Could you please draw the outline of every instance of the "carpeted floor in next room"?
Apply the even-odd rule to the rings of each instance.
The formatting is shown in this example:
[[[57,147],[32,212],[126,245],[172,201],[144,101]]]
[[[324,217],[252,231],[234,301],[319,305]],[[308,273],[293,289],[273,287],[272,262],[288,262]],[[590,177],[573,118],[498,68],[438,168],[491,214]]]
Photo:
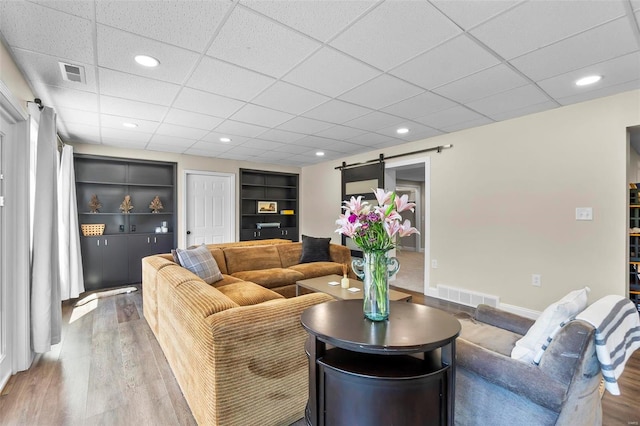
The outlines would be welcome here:
[[[37,356],[31,368],[12,377],[0,396],[0,425],[26,425],[53,426],[78,424],[87,425],[195,425],[191,412],[156,340],[143,317],[141,291],[98,299],[74,309],[75,300],[63,302],[63,341],[46,354]],[[620,381],[622,396],[614,397],[606,393],[603,399],[604,425],[627,425],[640,423],[640,409],[636,400],[640,392],[640,351],[637,351],[629,362]],[[414,303],[424,304],[452,312],[468,312],[474,309],[425,297],[419,293],[412,293]],[[305,421],[297,421],[294,426],[303,426]]]

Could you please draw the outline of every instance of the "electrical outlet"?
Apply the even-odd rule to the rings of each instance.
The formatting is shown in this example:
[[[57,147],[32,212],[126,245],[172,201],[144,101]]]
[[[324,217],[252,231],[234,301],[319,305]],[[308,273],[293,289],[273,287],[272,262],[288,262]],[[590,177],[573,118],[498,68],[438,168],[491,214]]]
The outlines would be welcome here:
[[[534,286],[540,287],[541,285],[541,275],[539,274],[532,274],[531,277],[531,284]]]
[[[437,269],[438,267],[438,261],[436,259],[432,259],[431,262],[431,266],[433,269]]]
[[[590,207],[580,207],[576,208],[576,220],[583,221],[589,221],[593,220],[593,209]]]

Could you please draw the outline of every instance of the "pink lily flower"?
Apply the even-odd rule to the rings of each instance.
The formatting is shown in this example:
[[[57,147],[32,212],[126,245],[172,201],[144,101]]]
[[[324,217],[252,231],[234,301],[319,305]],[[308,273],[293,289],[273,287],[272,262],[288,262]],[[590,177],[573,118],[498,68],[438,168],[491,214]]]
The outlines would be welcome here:
[[[411,226],[411,224],[409,220],[405,220],[403,224],[399,226],[401,227],[400,228],[398,232],[400,236],[401,237],[405,237],[414,234],[419,234],[419,232],[416,228]]]
[[[408,201],[408,195],[405,194],[400,197],[396,197],[395,200],[395,204],[398,212],[409,210],[413,212],[415,207],[415,203],[409,202]]]
[[[373,191],[380,206],[384,206],[388,204],[391,200],[393,193],[394,192],[385,192],[385,190],[381,188],[377,188],[377,189]]]
[[[352,196],[350,201],[344,201],[345,206],[342,207],[346,210],[347,209],[357,215],[361,214],[368,203],[367,201],[362,202],[362,196],[359,196],[356,198]]]

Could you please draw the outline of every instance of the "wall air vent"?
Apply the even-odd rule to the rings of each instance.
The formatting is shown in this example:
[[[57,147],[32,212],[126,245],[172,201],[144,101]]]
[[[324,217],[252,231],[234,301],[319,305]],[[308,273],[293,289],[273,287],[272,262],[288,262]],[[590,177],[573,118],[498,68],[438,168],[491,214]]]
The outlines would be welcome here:
[[[81,83],[86,84],[85,71],[83,66],[59,62],[59,64],[62,75],[63,80],[73,82]]]

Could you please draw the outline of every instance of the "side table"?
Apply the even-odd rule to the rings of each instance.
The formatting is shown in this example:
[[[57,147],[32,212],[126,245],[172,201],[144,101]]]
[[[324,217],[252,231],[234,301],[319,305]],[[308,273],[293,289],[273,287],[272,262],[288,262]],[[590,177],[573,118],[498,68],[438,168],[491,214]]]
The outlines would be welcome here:
[[[301,323],[310,335],[305,348],[309,357],[309,397],[305,417],[308,425],[315,426],[415,424],[428,425],[453,425],[455,392],[455,341],[461,330],[460,323],[452,316],[440,310],[421,305],[402,302],[391,302],[389,320],[375,323],[363,317],[361,300],[343,300],[316,305],[302,312]],[[442,359],[447,359],[451,362],[447,365]]]

